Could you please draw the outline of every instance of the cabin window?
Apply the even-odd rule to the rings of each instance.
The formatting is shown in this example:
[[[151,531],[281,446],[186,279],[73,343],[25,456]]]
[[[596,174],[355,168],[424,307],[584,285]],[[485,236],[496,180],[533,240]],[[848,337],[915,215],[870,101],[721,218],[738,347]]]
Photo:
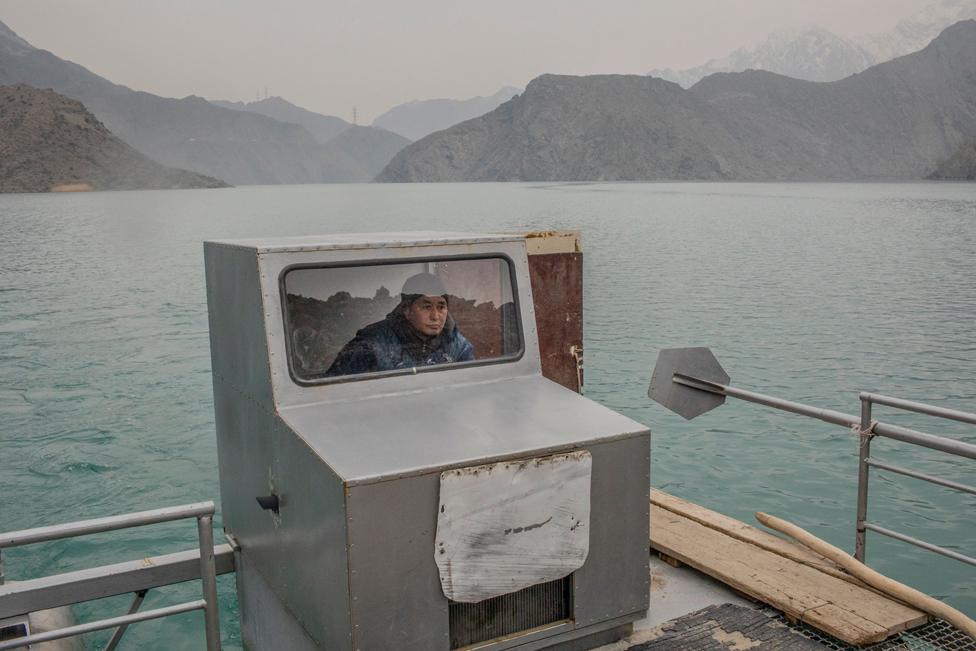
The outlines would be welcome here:
[[[446,369],[473,365],[511,361],[521,356],[524,347],[511,262],[505,257],[466,257],[389,263],[293,267],[286,270],[281,279],[289,363],[293,379],[304,385]]]

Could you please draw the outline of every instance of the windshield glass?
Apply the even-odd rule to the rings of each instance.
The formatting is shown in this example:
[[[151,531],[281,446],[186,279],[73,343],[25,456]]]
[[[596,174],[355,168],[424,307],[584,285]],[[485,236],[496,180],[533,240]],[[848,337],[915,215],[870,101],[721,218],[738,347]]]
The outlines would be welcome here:
[[[317,383],[355,376],[426,371],[439,366],[505,361],[520,356],[522,346],[511,267],[507,259],[496,257],[432,260],[419,262],[296,268],[286,271],[283,280],[290,366],[296,381]]]

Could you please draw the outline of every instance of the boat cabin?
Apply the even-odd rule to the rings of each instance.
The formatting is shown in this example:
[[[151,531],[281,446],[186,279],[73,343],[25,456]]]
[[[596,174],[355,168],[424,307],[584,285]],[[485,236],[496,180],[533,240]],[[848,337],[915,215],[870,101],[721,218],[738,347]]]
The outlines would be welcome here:
[[[223,523],[239,546],[237,576],[244,641],[249,649],[331,649],[586,648],[623,636],[648,608],[649,432],[646,427],[543,377],[525,235],[395,233],[207,242],[205,251]]]

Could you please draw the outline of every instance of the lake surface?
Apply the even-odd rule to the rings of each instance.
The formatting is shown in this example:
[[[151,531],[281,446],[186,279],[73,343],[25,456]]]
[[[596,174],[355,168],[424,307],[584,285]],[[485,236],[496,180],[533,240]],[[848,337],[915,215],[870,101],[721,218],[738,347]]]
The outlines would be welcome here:
[[[584,246],[586,395],[652,427],[652,485],[748,522],[759,509],[783,517],[852,552],[853,548],[857,465],[856,438],[843,428],[734,401],[689,423],[648,400],[645,392],[658,349],[709,345],[738,386],[856,414],[860,389],[976,412],[976,184],[687,184],[505,184],[277,186],[208,190],[0,196],[0,531],[211,499],[219,502],[202,250],[204,239],[431,228],[464,231],[581,228]],[[871,485],[870,518],[880,524],[976,556],[976,498],[899,476],[876,473]],[[8,578],[24,578],[195,547],[195,526],[189,521],[13,550],[5,556]],[[869,534],[868,563],[976,616],[976,568]],[[121,648],[200,648],[203,617],[194,613],[131,627]],[[874,444],[874,456],[961,482],[976,483],[974,464],[882,440]],[[878,409],[881,419],[976,443],[976,427]],[[232,576],[220,580],[226,648],[240,647]],[[151,592],[145,608],[199,597],[196,583]],[[128,596],[76,608],[80,619],[124,613]]]

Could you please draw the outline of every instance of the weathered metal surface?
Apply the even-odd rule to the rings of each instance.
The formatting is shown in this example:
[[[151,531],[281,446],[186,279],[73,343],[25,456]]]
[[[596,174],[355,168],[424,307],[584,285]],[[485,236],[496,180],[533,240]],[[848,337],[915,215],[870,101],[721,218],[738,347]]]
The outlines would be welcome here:
[[[437,391],[384,396],[383,400],[334,403],[327,406],[313,405],[284,409],[281,417],[349,484],[353,485],[489,462],[547,454],[607,440],[637,436],[646,431],[646,427],[595,402],[586,399],[538,375],[485,384],[446,386]]]
[[[724,385],[729,382],[729,377],[710,350],[705,347],[663,349],[659,353],[652,375],[647,396],[687,419],[692,419],[723,404],[725,400],[724,396],[699,390],[676,383],[673,379],[676,373]]]
[[[543,375],[567,388],[579,392],[583,372],[577,373],[577,363],[570,349],[574,345],[581,350],[583,343],[582,297],[583,287],[583,254],[579,252],[551,252],[543,247],[540,253],[528,256],[534,302],[540,354]]]
[[[581,232],[576,230],[549,230],[547,231],[530,231],[524,233],[528,255],[563,253],[577,253],[581,251]]]
[[[398,480],[349,487],[347,495],[349,578],[352,618],[356,625],[353,631],[353,649],[449,649],[448,602],[440,588],[438,573],[433,555],[438,499],[439,475],[432,473]]]
[[[593,483],[591,489],[590,553],[586,563],[574,575],[574,615],[577,626],[583,626],[634,613],[641,618],[649,605],[649,556],[648,552],[650,503],[647,498],[650,488],[650,433],[645,431],[642,436],[587,447],[593,458]],[[638,488],[645,491],[642,496],[636,493]]]
[[[349,581],[355,648],[448,648],[448,601],[443,593],[434,554],[440,479],[439,472],[398,479],[350,486],[347,490]],[[574,622],[564,630],[547,629],[547,633],[517,634],[491,644],[493,650],[530,644],[529,640],[549,640],[548,645],[609,628],[608,617],[618,625],[643,616],[648,604],[647,547],[648,534],[649,446],[646,432],[636,437],[586,446],[592,457],[590,554],[582,567],[572,574]],[[643,494],[634,493],[635,487],[642,487]]]
[[[264,578],[254,568],[248,561],[246,555],[238,555],[236,579],[241,619],[240,625],[244,648],[250,651],[272,650],[293,651],[320,651],[321,647],[311,638],[292,613],[288,611],[279,597]],[[348,642],[346,645],[326,648],[349,648]]]
[[[440,501],[434,555],[439,570],[442,589],[447,598],[459,602],[473,603],[564,577],[582,566],[588,554],[592,457],[586,450],[574,453],[470,467],[445,472],[440,475]]]
[[[730,604],[712,606],[669,622],[653,633],[654,639],[648,642],[625,647],[626,651],[743,651],[747,649],[758,651],[825,651],[827,647],[806,638],[760,611],[752,608]]]
[[[262,296],[257,257],[254,252],[207,242],[204,246],[212,370],[215,387],[219,382],[232,387],[249,398],[271,407],[272,384],[269,370],[267,337],[264,318],[264,297]]]

